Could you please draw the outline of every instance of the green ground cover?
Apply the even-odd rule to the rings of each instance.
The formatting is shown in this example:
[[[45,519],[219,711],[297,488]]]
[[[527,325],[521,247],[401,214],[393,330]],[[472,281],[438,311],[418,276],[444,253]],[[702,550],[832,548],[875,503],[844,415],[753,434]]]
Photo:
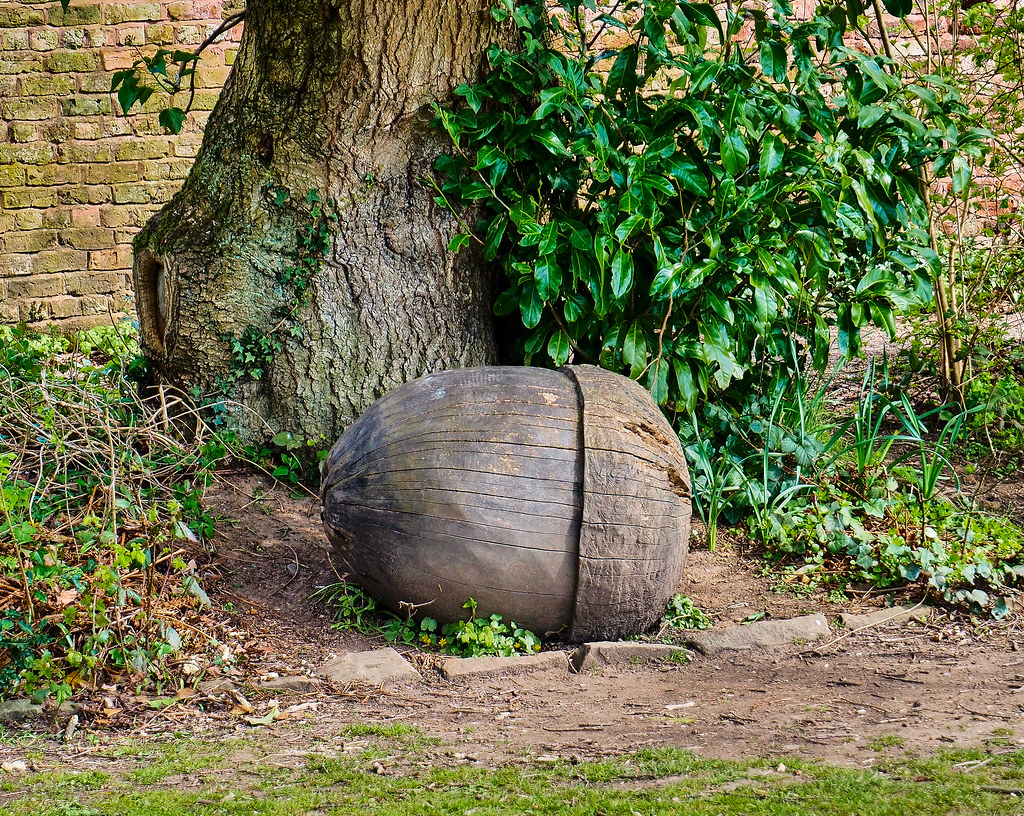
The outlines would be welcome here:
[[[526,813],[623,815],[673,813],[723,816],[856,814],[863,816],[926,814],[1020,814],[1024,792],[1024,750],[992,755],[978,750],[947,752],[928,758],[880,756],[871,770],[833,767],[822,763],[779,757],[737,761],[701,758],[684,750],[663,747],[593,762],[541,761],[528,757],[496,767],[455,763],[451,752],[414,729],[367,729],[357,735],[367,738],[363,752],[338,755],[327,745],[298,758],[276,750],[272,740],[240,739],[200,744],[185,738],[162,743],[137,741],[100,750],[116,769],[108,772],[64,770],[0,776],[0,809],[10,816],[173,816],[349,814],[364,811],[382,814],[493,814]]]

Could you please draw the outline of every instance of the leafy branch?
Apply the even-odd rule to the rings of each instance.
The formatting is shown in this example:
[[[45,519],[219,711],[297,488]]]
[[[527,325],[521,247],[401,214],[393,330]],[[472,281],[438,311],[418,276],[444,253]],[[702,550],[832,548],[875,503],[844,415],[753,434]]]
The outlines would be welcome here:
[[[157,90],[172,97],[181,91],[187,81],[189,97],[184,107],[169,106],[160,111],[159,123],[173,134],[179,133],[187,114],[191,111],[195,98],[195,76],[202,52],[221,38],[223,34],[244,22],[246,12],[243,10],[227,17],[195,50],[177,50],[159,49],[151,56],[140,54],[131,67],[114,73],[111,80],[111,93],[116,91],[123,115],[127,116],[135,105],[143,106]],[[69,0],[62,0],[62,5],[66,7]]]

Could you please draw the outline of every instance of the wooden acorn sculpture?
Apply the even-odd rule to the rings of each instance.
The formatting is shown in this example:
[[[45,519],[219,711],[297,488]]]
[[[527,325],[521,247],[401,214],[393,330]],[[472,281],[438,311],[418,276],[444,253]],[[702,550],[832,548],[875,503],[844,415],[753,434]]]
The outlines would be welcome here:
[[[559,371],[510,367],[469,368],[431,374],[397,388],[371,406],[339,439],[326,460],[322,492],[324,527],[345,572],[396,612],[411,603],[418,613],[446,622],[465,617],[464,603],[472,596],[481,614],[497,613],[542,635],[556,632],[571,641],[621,638],[643,632],[658,620],[679,582],[687,555],[691,513],[689,477],[678,439],[646,391],[631,380],[592,366],[568,366]]]

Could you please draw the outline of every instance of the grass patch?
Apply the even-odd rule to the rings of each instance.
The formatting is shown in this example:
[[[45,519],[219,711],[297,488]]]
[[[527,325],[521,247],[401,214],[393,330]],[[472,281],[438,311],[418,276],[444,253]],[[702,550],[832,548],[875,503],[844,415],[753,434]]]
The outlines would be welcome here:
[[[399,746],[383,760],[384,774],[375,769],[381,761],[369,756],[314,755],[293,769],[260,762],[274,748],[235,741],[212,745],[185,740],[149,746],[137,757],[153,763],[153,774],[129,768],[109,773],[50,772],[6,779],[5,815],[22,816],[174,816],[187,812],[209,816],[297,816],[314,813],[335,816],[366,810],[386,815],[547,813],[552,814],[650,814],[673,813],[732,816],[841,816],[886,816],[968,814],[979,816],[1020,813],[1017,792],[1024,776],[1024,751],[994,755],[977,750],[948,752],[926,759],[893,759],[871,771],[835,767],[807,761],[786,759],[781,771],[778,758],[744,761],[705,759],[680,749],[645,750],[616,758],[578,764],[522,762],[493,768],[465,765],[438,767],[437,759],[417,747]],[[420,734],[417,728],[368,725],[348,733],[397,739]],[[221,771],[214,775],[195,772],[216,766]],[[177,783],[177,777],[191,774],[188,786]]]
[[[353,723],[344,727],[339,733],[342,737],[357,738],[371,736],[392,739],[398,739],[411,736],[420,736],[422,732],[416,727],[395,722],[386,724],[378,723]]]
[[[883,751],[887,748],[894,747],[900,747],[904,745],[904,739],[897,735],[885,735],[869,742],[866,748],[876,751]]]

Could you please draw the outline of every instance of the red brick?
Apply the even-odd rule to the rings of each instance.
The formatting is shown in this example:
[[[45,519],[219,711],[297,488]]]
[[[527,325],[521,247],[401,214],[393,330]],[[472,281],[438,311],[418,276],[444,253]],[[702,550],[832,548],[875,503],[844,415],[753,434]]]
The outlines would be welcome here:
[[[125,288],[125,276],[123,272],[115,271],[98,271],[91,269],[86,271],[71,273],[66,276],[66,291],[70,294],[84,295],[119,292]]]
[[[133,259],[131,245],[124,245],[107,250],[93,251],[89,253],[88,266],[90,270],[121,270],[131,268]]]
[[[42,274],[82,270],[87,268],[88,260],[88,253],[84,251],[65,249],[57,249],[36,253],[32,258],[32,272]]]
[[[60,235],[61,243],[79,250],[100,250],[113,247],[115,243],[112,231],[101,227],[84,227],[82,228],[72,228],[61,231]]]
[[[76,207],[71,210],[71,222],[74,227],[99,227],[101,223],[99,206],[84,206],[82,207]]]
[[[65,294],[65,277],[63,273],[43,275],[33,275],[8,279],[7,284],[9,298],[50,297]]]

